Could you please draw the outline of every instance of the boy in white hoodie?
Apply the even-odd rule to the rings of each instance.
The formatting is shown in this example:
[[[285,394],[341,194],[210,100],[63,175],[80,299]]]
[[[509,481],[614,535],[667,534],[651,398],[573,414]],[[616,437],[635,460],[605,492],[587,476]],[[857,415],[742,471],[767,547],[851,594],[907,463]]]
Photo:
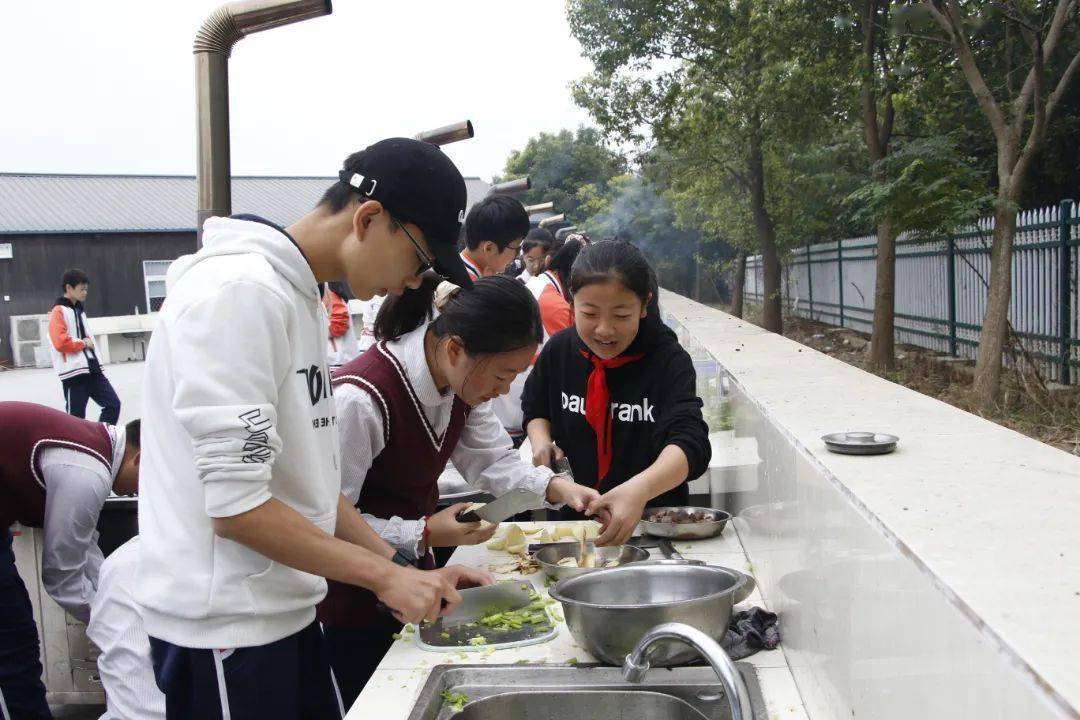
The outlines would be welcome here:
[[[368,588],[402,621],[432,620],[460,601],[456,586],[491,582],[490,574],[458,567],[422,572],[384,543],[342,496],[338,434],[325,351],[328,323],[317,284],[342,278],[361,299],[418,286],[420,274],[433,267],[457,284],[469,282],[455,246],[466,203],[465,183],[452,162],[433,145],[396,137],[353,154],[318,206],[286,230],[253,215],[206,220],[201,251],[174,262],[168,277],[168,296],[148,349],[145,374],[143,440],[139,520],[142,539],[135,596],[142,607],[158,685],[165,692],[168,718],[340,718],[344,713],[325,654],[325,642],[315,618],[315,606],[326,593],[326,578]]]

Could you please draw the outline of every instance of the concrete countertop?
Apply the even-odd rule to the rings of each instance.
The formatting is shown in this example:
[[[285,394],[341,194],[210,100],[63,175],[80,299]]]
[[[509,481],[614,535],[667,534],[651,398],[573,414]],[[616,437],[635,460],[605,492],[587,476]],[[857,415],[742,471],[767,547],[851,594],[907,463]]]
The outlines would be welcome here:
[[[595,662],[594,658],[575,643],[564,622],[559,621],[557,636],[548,642],[536,645],[493,651],[468,652],[463,660],[462,653],[436,653],[419,649],[410,634],[394,644],[356,702],[346,715],[346,720],[377,718],[381,720],[406,720],[432,668],[441,664],[511,664],[523,661],[540,664],[561,664],[575,657],[580,662]],[[767,717],[771,720],[808,720],[784,655],[781,649],[760,652],[744,661],[755,668],[767,707]],[[674,547],[686,557],[752,573],[735,530],[729,523],[721,537],[699,541],[677,541]],[[457,548],[450,562],[486,568],[506,563],[508,553],[488,550],[484,545]],[[737,610],[766,605],[760,594],[756,591]],[[523,577],[542,590],[545,576],[540,572]],[[553,522],[519,523],[525,529],[557,525]],[[521,575],[501,574],[498,579],[521,578]]]

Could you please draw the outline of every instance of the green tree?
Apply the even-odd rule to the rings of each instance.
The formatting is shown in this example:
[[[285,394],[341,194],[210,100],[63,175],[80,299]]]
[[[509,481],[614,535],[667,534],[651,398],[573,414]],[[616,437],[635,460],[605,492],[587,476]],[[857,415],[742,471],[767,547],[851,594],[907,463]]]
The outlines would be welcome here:
[[[780,256],[784,245],[796,242],[796,236],[778,225],[778,188],[783,182],[786,156],[818,129],[820,120],[829,116],[828,72],[821,70],[829,56],[820,52],[817,64],[796,62],[791,47],[807,43],[803,36],[808,18],[822,22],[815,2],[792,0],[719,0],[712,2],[641,0],[571,0],[568,6],[571,29],[594,64],[595,71],[575,86],[575,99],[588,110],[607,133],[622,140],[652,143],[672,159],[669,175],[677,197],[676,207],[693,208],[698,215],[719,207],[704,195],[718,189],[727,196],[724,206],[742,211],[732,216],[716,215],[713,220],[726,226],[723,238],[745,238],[748,225],[763,258],[765,287],[763,326],[779,333],[782,329]],[[808,44],[803,58],[813,54]]]
[[[994,140],[996,190],[990,276],[986,311],[983,316],[973,389],[977,401],[986,406],[992,404],[999,387],[1008,326],[1008,314],[1012,291],[1012,256],[1018,208],[1034,162],[1047,139],[1050,127],[1065,103],[1071,85],[1080,71],[1080,49],[1076,40],[1080,26],[1080,0],[1007,0],[1003,2],[961,2],[957,0],[925,0],[898,8],[906,33],[920,42],[946,47],[948,64],[959,70]]]
[[[579,194],[585,187],[604,188],[611,178],[626,172],[626,161],[622,156],[606,147],[599,130],[588,127],[579,127],[576,132],[565,129],[554,134],[544,133],[530,139],[522,150],[512,152],[505,165],[504,175],[496,179],[497,182],[527,176],[531,178],[532,188],[520,197],[525,204],[553,201],[556,213],[565,213],[570,222],[579,222],[584,219]]]

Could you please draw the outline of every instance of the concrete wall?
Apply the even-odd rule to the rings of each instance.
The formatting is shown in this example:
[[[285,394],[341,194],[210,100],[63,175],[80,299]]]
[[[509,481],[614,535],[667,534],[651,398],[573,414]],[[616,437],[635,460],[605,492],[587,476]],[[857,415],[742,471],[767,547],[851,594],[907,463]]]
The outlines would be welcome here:
[[[735,318],[666,292],[661,301],[692,353],[712,355],[728,375],[726,384],[738,438],[754,438],[760,457],[755,480],[727,498],[765,600],[780,613],[784,649],[811,718],[935,719],[1080,718],[1080,531],[1074,521],[1080,508],[1080,459],[852,367]],[[890,432],[900,436],[899,450],[883,457],[854,457],[829,454],[819,436],[844,429]]]

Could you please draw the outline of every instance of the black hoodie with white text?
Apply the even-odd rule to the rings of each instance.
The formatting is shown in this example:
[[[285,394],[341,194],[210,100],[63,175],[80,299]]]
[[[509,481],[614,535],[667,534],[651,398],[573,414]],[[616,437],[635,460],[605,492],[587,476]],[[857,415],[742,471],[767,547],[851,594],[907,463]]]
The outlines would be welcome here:
[[[639,359],[606,371],[610,402],[613,459],[605,479],[598,481],[597,435],[585,419],[586,386],[593,365],[585,354],[591,354],[573,326],[555,335],[545,344],[526,383],[522,398],[525,426],[535,418],[550,420],[552,439],[567,455],[576,481],[604,493],[651,466],[665,447],[672,444],[683,449],[689,464],[688,480],[703,475],[712,456],[707,426],[702,417],[702,401],[697,395],[694,364],[672,331],[652,316],[642,321],[637,337],[620,357],[641,354]],[[689,491],[686,482],[648,502],[649,506],[688,505]]]

